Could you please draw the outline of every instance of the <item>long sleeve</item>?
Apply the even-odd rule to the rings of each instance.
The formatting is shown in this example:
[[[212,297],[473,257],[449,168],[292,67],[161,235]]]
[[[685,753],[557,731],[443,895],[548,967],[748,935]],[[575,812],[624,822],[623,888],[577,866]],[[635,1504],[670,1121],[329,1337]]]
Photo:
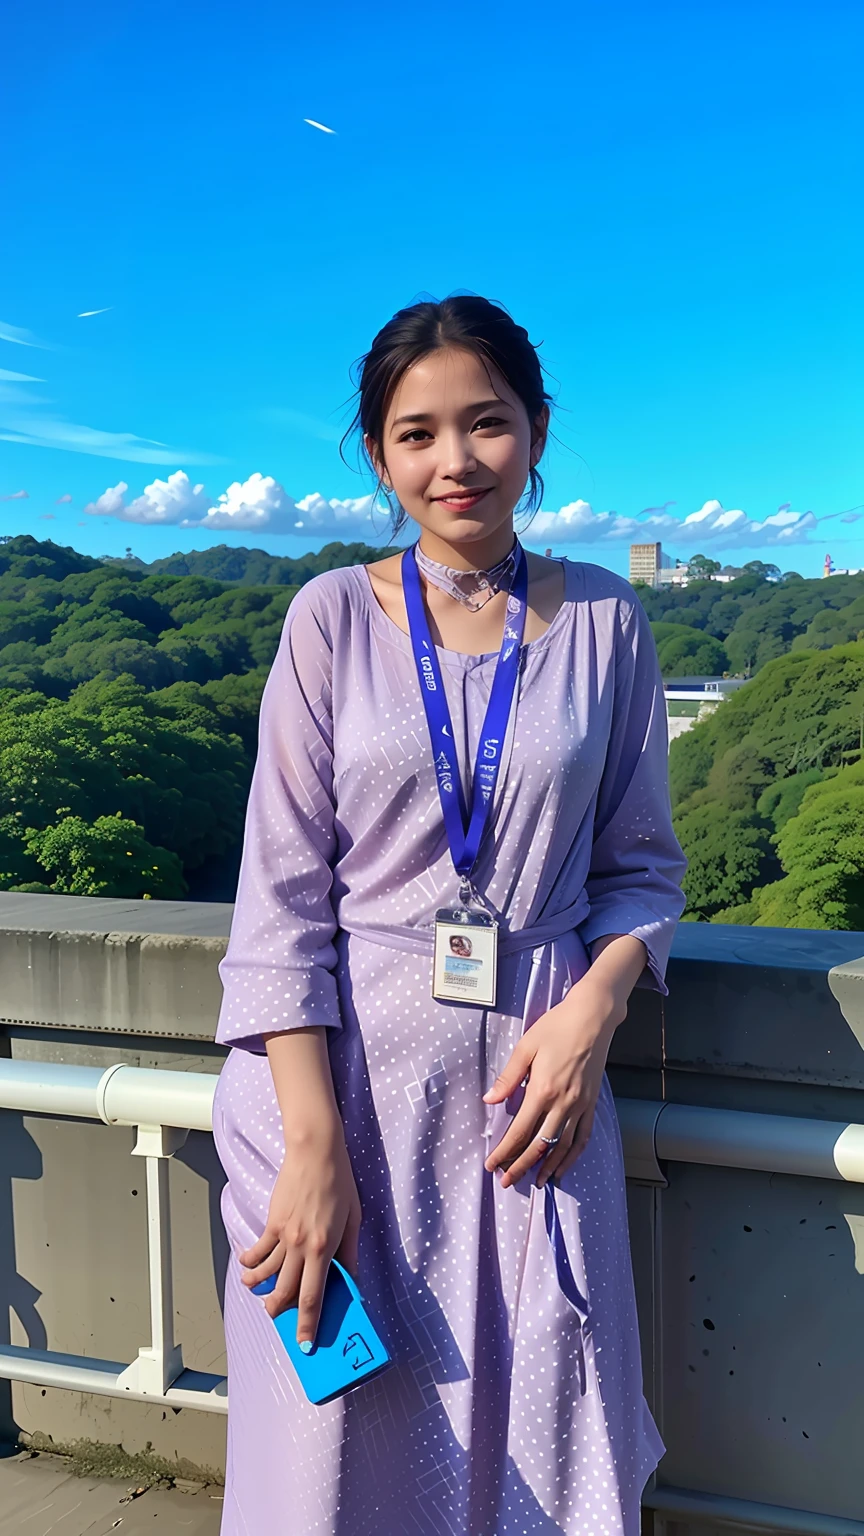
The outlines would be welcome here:
[[[619,600],[620,624],[617,631],[612,719],[606,759],[596,804],[592,854],[586,888],[591,910],[579,929],[586,946],[608,934],[631,934],[646,944],[647,965],[639,984],[666,993],[665,974],[671,942],[685,901],[680,886],[687,865],[673,829],[668,784],[668,746],[665,701],[655,645],[646,614],[635,595]]]
[[[226,955],[219,967],[224,993],[215,1040],[257,1052],[265,1050],[262,1034],[311,1025],[341,1026],[334,973],[336,921],[331,901],[332,861],[336,848],[333,781],[331,700],[332,648],[309,587],[303,588],[289,607],[279,648],[262,697],[258,755],[248,802],[243,853],[231,933]]]

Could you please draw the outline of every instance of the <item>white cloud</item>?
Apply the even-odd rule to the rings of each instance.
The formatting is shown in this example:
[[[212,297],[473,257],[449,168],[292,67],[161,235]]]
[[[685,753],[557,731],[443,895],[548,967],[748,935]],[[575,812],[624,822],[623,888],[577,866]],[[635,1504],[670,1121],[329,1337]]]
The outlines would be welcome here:
[[[15,371],[0,368],[0,381],[7,382],[36,383],[45,381],[39,378]]]
[[[13,326],[0,320],[0,339],[12,343],[35,348],[45,348],[46,344],[39,341],[28,330]]]
[[[365,538],[371,541],[377,540],[388,527],[388,517],[386,513],[375,509],[375,498],[370,495],[342,500],[332,499],[328,501],[318,493],[311,493],[296,504],[300,519],[299,526],[308,531],[342,537],[348,539]]]
[[[184,471],[177,471],[165,481],[156,480],[131,502],[126,500],[128,485],[122,481],[110,488],[84,509],[88,514],[144,524],[157,524],[249,533],[264,531],[279,534],[329,535],[348,538],[377,538],[386,526],[383,516],[373,517],[373,497],[327,500],[316,492],[296,502],[274,478],[255,471],[245,482],[234,482],[214,500],[201,484],[193,485]]]
[[[43,416],[4,410],[0,416],[0,441],[15,442],[34,447],[59,449],[125,461],[155,464],[176,463],[178,459],[188,463],[216,463],[221,461],[214,456],[188,451],[129,433],[106,432],[47,415]]]
[[[72,502],[73,498],[70,493],[65,493],[56,499],[55,504],[67,504]]]
[[[124,500],[129,487],[123,480],[83,508],[86,513],[94,516],[111,517],[125,521],[149,525],[195,525],[203,519],[211,503],[202,484],[193,485],[184,471],[176,471],[165,481],[157,479],[145,488],[143,493],[128,503]]]
[[[21,386],[45,381],[3,368],[0,372],[0,441],[18,443],[31,447],[59,449],[100,457],[157,465],[184,462],[190,464],[223,462],[218,456],[191,451],[126,432],[109,432],[72,422],[46,408],[54,403]],[[43,346],[30,333],[0,322],[0,340],[12,341],[25,346]]]
[[[530,524],[525,536],[535,543],[541,539],[550,545],[662,541],[685,548],[688,554],[703,546],[724,549],[777,546],[806,543],[809,535],[817,526],[817,519],[812,512],[794,512],[786,506],[761,521],[749,518],[743,510],[725,510],[719,501],[709,500],[698,510],[680,519],[662,510],[648,517],[625,517],[613,511],[595,512],[589,502],[578,500],[563,507],[557,512],[539,512]]]
[[[205,515],[198,521],[187,521],[185,525],[222,530],[234,528],[243,531],[267,530],[274,533],[293,533],[296,520],[296,504],[275,479],[255,471],[245,482],[234,482],[218,498],[215,504],[211,502]]]
[[[316,492],[295,501],[273,477],[256,472],[243,482],[234,482],[214,499],[201,484],[193,484],[184,471],[175,471],[166,481],[156,480],[139,496],[127,502],[128,485],[121,481],[84,509],[91,514],[144,524],[159,524],[211,530],[326,537],[377,542],[388,529],[388,517],[371,496],[329,500]],[[577,499],[554,512],[540,511],[525,530],[528,543],[555,546],[602,545],[659,540],[686,556],[703,549],[764,548],[806,543],[819,522],[812,512],[794,512],[788,504],[759,522],[740,510],[729,510],[713,499],[684,518],[671,516],[666,506],[646,510],[651,514],[628,517],[612,511],[595,511],[589,502]]]
[[[29,499],[29,493],[25,490],[20,490],[13,493],[0,496],[0,501],[11,501]]]
[[[201,522],[188,521],[185,525],[220,530],[234,529],[245,532],[264,530],[278,534],[323,534],[373,537],[376,531],[371,514],[373,500],[371,496],[346,500],[327,500],[316,492],[296,502],[274,478],[255,472],[243,483],[235,482],[222,493]]]

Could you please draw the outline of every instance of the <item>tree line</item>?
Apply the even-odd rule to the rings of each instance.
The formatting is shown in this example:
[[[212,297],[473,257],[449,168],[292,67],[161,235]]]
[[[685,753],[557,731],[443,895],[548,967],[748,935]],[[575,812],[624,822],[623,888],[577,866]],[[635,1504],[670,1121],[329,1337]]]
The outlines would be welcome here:
[[[130,897],[232,899],[239,865],[245,804],[255,756],[260,697],[296,584],[286,584],[286,563],[257,551],[225,551],[269,560],[235,563],[233,582],[150,569],[134,561],[97,561],[62,546],[23,536],[0,542],[0,889]],[[363,545],[333,545],[292,565],[306,579],[322,570],[379,554]],[[250,568],[266,578],[261,586],[247,583]]]
[[[718,564],[697,555],[689,568],[708,569],[710,573],[684,587],[651,588],[640,584],[636,586],[652,624],[664,676],[713,675],[753,676],[771,661],[791,651],[822,650],[855,640],[864,633],[864,576],[805,579],[793,571],[781,574],[778,568],[760,561],[749,562],[735,579],[722,583],[711,579],[710,568]]]
[[[334,545],[298,561],[222,547],[153,563],[95,560],[58,545],[24,536],[0,543],[0,889],[99,895],[232,899],[239,863],[245,805],[256,750],[259,701],[290,601],[301,582],[322,570],[381,556],[363,545]],[[685,588],[641,589],[665,675],[735,673],[752,679],[710,717],[672,744],[670,769],[676,825],[690,865],[686,881],[689,919],[816,927],[864,928],[864,577],[806,580],[752,562],[734,581],[721,584],[704,578]],[[189,569],[165,570],[175,560]]]

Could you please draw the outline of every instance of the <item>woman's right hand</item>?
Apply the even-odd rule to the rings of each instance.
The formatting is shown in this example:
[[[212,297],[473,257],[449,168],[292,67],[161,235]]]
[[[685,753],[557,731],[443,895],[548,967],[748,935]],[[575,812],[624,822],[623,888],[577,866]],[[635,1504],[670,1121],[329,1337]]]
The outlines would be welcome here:
[[[276,1274],[276,1288],[266,1297],[265,1307],[273,1318],[296,1302],[298,1306],[297,1344],[311,1349],[318,1325],[329,1264],[334,1255],[356,1279],[361,1206],[339,1118],[336,1114],[307,1128],[295,1123],[286,1145],[285,1158],[272,1191],[266,1228],[260,1240],[238,1256],[245,1271],[241,1280],[249,1288]]]

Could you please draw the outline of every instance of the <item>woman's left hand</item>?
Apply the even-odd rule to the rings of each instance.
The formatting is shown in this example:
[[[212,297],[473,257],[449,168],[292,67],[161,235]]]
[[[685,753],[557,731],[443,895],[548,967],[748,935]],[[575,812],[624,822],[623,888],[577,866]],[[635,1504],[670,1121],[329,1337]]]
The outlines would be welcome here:
[[[484,1165],[489,1172],[504,1168],[501,1183],[505,1188],[519,1181],[541,1158],[544,1164],[537,1178],[538,1186],[572,1167],[589,1141],[611,1040],[627,1011],[627,998],[644,965],[645,947],[631,936],[613,936],[594,951],[598,959],[562,1000],[525,1031],[491,1090],[482,1097],[487,1104],[499,1103],[511,1096],[527,1078],[524,1099],[507,1131]],[[539,1137],[558,1138],[554,1146],[544,1142]]]

